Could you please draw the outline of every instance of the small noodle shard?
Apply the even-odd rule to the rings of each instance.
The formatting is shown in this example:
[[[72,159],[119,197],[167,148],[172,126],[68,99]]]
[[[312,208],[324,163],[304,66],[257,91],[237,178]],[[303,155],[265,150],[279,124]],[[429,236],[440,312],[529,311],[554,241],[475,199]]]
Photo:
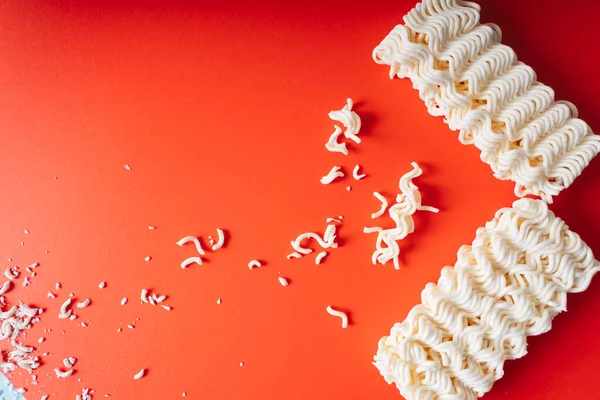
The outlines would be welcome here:
[[[195,257],[190,257],[184,260],[180,265],[183,270],[192,264],[195,263],[199,265],[202,265],[202,261],[201,257],[197,256]]]
[[[334,310],[331,306],[327,306],[326,310],[330,315],[335,316],[341,318],[341,327],[345,329],[348,325],[348,319],[347,315],[343,312],[336,310]]]
[[[218,239],[216,243],[212,246],[212,250],[215,251],[221,248],[224,244],[225,240],[225,236],[223,230],[219,229],[217,229]]]
[[[396,204],[392,205],[388,210],[389,215],[396,225],[396,227],[384,230],[380,227],[364,227],[363,233],[377,233],[376,249],[372,256],[372,261],[374,265],[378,262],[383,265],[392,259],[396,270],[400,269],[399,260],[400,249],[398,245],[397,241],[404,239],[408,234],[414,232],[414,221],[412,216],[417,210],[433,212],[437,213],[439,211],[436,207],[423,206],[421,203],[421,195],[417,186],[411,181],[415,178],[421,175],[422,171],[416,162],[412,162],[413,170],[403,175],[400,179],[399,186],[401,193],[396,196]]]
[[[327,255],[328,254],[327,251],[323,251],[319,253],[318,253],[315,259],[315,262],[318,266],[322,261]]]
[[[341,143],[338,141],[339,137],[342,133],[342,129],[336,125],[334,132],[330,136],[328,141],[325,146],[328,151],[333,152],[339,152],[345,155],[348,155],[348,151],[345,143]]]
[[[3,295],[8,292],[11,288],[12,283],[10,282],[12,281],[8,280],[0,287],[0,295]]]
[[[342,167],[336,166],[334,166],[328,173],[328,174],[322,177],[320,181],[322,184],[326,185],[332,183],[335,179],[339,178],[344,177],[344,173],[340,171]]]
[[[311,238],[317,241],[319,245],[323,248],[337,248],[339,244],[335,243],[336,234],[336,226],[333,224],[329,224],[326,229],[323,239],[315,233],[311,232],[304,233],[298,236],[295,240],[291,242],[292,248],[298,253],[305,255],[312,253],[312,249],[302,247],[301,242],[305,239],[309,239]]]
[[[257,268],[262,266],[261,262],[257,260],[251,260],[248,264],[248,268],[250,269]]]
[[[133,378],[134,380],[138,380],[145,376],[145,369],[141,369],[138,373],[135,374]]]
[[[353,173],[353,177],[355,180],[359,180],[364,178],[365,176],[366,178],[366,174],[359,174],[359,171],[361,167],[358,164],[354,166]]]
[[[70,317],[72,313],[72,310],[67,308],[69,308],[73,299],[69,298],[61,305],[60,309],[59,318],[61,319],[65,319]]]
[[[293,252],[289,254],[286,257],[288,260],[294,258],[298,259],[302,257],[302,254],[301,254],[297,252]]]
[[[90,305],[91,301],[88,297],[85,301],[77,303],[77,308],[84,308]]]
[[[379,217],[383,215],[387,209],[388,205],[388,202],[386,198],[379,193],[374,191],[373,195],[381,202],[381,206],[380,210],[374,213],[372,213],[371,218],[374,219]]]
[[[357,113],[352,110],[353,106],[353,102],[351,98],[347,98],[347,104],[340,110],[336,110],[332,111],[328,114],[330,119],[341,123],[345,126],[344,135],[346,138],[351,140],[358,144],[362,141],[357,135],[359,134],[361,126],[361,120]]]
[[[65,379],[73,374],[74,370],[72,369],[70,369],[66,371],[62,371],[58,368],[54,368],[54,372],[55,372],[57,378],[60,378]]]
[[[282,277],[278,277],[279,282],[283,287],[284,285],[284,287],[289,285],[289,281],[286,278]]]
[[[205,255],[205,253],[198,238],[191,236],[186,236],[175,243],[179,246],[182,246],[187,243],[191,242],[195,245],[197,252],[201,255]]]

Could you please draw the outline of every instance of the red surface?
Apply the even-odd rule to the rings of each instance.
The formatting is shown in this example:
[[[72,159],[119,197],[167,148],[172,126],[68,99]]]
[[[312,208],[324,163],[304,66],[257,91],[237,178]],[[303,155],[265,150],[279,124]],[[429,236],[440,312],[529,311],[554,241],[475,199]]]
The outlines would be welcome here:
[[[388,70],[371,62],[371,50],[415,3],[411,1],[333,1],[284,2],[123,2],[5,1],[0,6],[0,186],[0,268],[41,262],[31,286],[9,292],[10,301],[23,300],[49,309],[26,341],[53,355],[45,358],[36,388],[25,373],[10,375],[34,400],[42,393],[58,393],[50,399],[72,399],[82,386],[115,399],[174,399],[186,391],[189,399],[398,399],[396,388],[386,385],[370,362],[379,338],[415,304],[425,283],[436,279],[442,266],[453,264],[459,245],[471,242],[476,228],[513,200],[512,183],[496,181],[475,148],[462,146],[440,119],[429,116],[409,81],[388,80]],[[508,1],[484,3],[483,20],[498,23],[522,60],[536,68],[539,79],[555,88],[558,98],[574,101],[592,128],[600,129],[596,106],[600,85],[597,58],[599,1]],[[596,280],[586,293],[569,297],[569,312],[556,318],[552,332],[530,340],[529,356],[506,365],[506,374],[486,399],[599,399],[600,345],[598,341],[600,294]],[[416,232],[403,243],[402,270],[369,265],[375,239],[360,232],[379,205],[371,192],[396,193],[398,178],[410,169],[410,161],[420,162],[425,174],[416,182],[423,190],[424,203],[442,208],[440,214],[416,214]],[[551,207],[600,254],[599,163],[597,159]],[[323,265],[315,266],[312,257],[288,262],[289,241],[305,230],[324,231],[326,216],[345,215],[340,234],[342,246],[331,252]],[[352,97],[363,120],[362,145],[352,147],[350,156],[328,153],[323,146],[333,128],[326,112],[343,107],[346,97]],[[231,237],[225,249],[210,254],[204,266],[181,270],[178,263],[195,252],[193,248],[174,245],[183,235],[213,236],[216,228],[225,228]],[[58,308],[70,292],[93,301],[77,321],[57,320]],[[359,162],[369,178],[323,186],[318,181],[336,163],[349,172]],[[142,286],[170,296],[171,312],[138,303]],[[51,371],[66,355],[79,357],[76,374],[62,382]],[[324,309],[328,304],[350,311],[352,326],[345,330]],[[57,300],[45,299],[57,280],[64,283]],[[254,257],[267,262],[263,268],[249,270],[246,265]],[[285,289],[277,283],[278,272],[291,280]],[[131,377],[143,367],[148,375],[137,382]],[[138,318],[135,330],[116,331]],[[131,299],[125,307],[118,305],[123,295]],[[92,322],[86,329],[77,325],[88,318]],[[48,339],[40,346],[34,341],[41,335]],[[96,286],[103,280],[109,284],[103,291]]]

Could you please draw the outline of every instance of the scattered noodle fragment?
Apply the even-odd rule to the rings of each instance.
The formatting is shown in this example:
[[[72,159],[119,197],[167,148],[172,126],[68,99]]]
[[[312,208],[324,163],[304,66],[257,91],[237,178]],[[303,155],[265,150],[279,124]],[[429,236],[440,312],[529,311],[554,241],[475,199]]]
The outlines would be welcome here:
[[[323,252],[318,253],[315,259],[315,263],[318,265],[320,264],[323,259],[324,258],[326,257],[328,253],[325,251],[321,251]]]
[[[54,368],[54,372],[55,372],[57,378],[60,378],[65,379],[73,374],[74,370],[72,369],[70,369],[66,371],[62,371],[58,368]]]
[[[373,195],[381,202],[381,206],[380,210],[374,213],[372,213],[371,218],[374,219],[379,217],[382,216],[387,209],[388,205],[388,202],[386,198],[379,193],[374,191]]]
[[[150,256],[146,256],[144,260],[144,261],[148,262],[153,258]]]
[[[215,251],[219,249],[224,245],[225,239],[224,233],[223,230],[219,229],[217,229],[218,239],[216,243],[212,246],[212,250]]]
[[[97,286],[101,289],[104,289],[106,286],[106,282],[102,282]]]
[[[195,257],[190,257],[184,260],[181,264],[181,268],[184,269],[195,263],[199,265],[202,265],[202,261],[201,257],[197,256]]]
[[[140,296],[140,300],[144,303],[148,303],[148,290],[146,289],[142,289],[141,292]]]
[[[10,280],[7,280],[0,288],[0,295],[4,295],[6,293],[10,290],[12,284]]]
[[[320,181],[324,185],[332,183],[335,179],[339,177],[339,178],[344,177],[344,173],[340,171],[342,167],[336,166],[334,166],[328,173],[328,174],[322,177]]]
[[[287,279],[282,277],[278,277],[279,282],[283,287],[288,286],[289,283]]]
[[[297,259],[302,257],[302,254],[301,254],[297,252],[293,252],[289,254],[286,257],[288,260],[293,258],[297,258]]]
[[[120,303],[123,307],[128,301],[128,298],[127,297],[123,297]]]
[[[326,229],[323,239],[315,233],[311,232],[304,233],[298,236],[295,240],[291,242],[292,248],[297,252],[304,255],[309,254],[314,250],[302,247],[301,242],[305,239],[309,239],[311,238],[317,241],[319,245],[323,248],[337,248],[337,243],[335,243],[336,234],[336,226],[333,224],[329,224]]]
[[[335,310],[330,306],[327,306],[326,310],[330,315],[335,316],[341,318],[342,322],[341,324],[342,328],[347,328],[348,324],[348,319],[347,315],[343,312]]]
[[[357,144],[361,142],[361,139],[357,136],[360,131],[361,125],[361,121],[359,115],[352,111],[353,103],[352,99],[348,97],[347,104],[340,110],[334,110],[329,113],[329,118],[335,121],[342,123],[346,129],[344,131],[344,136],[348,139],[352,140]]]
[[[186,236],[175,243],[179,246],[182,246],[187,243],[190,242],[194,243],[195,246],[197,251],[200,255],[205,255],[205,253],[202,247],[198,238],[191,236]]]
[[[359,180],[367,176],[365,175],[367,174],[359,174],[360,166],[361,165],[355,165],[354,169],[353,170],[353,177],[355,180]]]
[[[69,308],[73,299],[69,298],[61,305],[60,310],[59,318],[61,319],[65,319],[70,317],[72,313],[72,310],[67,308]]]
[[[251,269],[257,267],[257,268],[262,266],[261,262],[257,260],[251,260],[248,265],[248,268]]]
[[[348,155],[348,151],[345,143],[341,143],[338,141],[339,137],[342,133],[342,129],[336,125],[333,132],[330,136],[328,141],[325,146],[328,151],[333,152],[339,152],[345,155]]]
[[[89,298],[88,297],[85,301],[77,303],[77,308],[84,308],[90,305],[91,302]]]
[[[4,271],[4,275],[7,279],[12,280],[16,279],[19,275],[18,272],[16,273],[15,274],[15,270],[10,268],[8,268]]]
[[[401,193],[396,196],[396,204],[392,205],[388,210],[389,215],[396,225],[396,227],[384,230],[380,227],[364,227],[363,233],[377,233],[376,248],[372,256],[372,260],[373,264],[378,263],[385,264],[392,259],[396,270],[400,269],[399,260],[400,249],[397,241],[404,239],[409,234],[414,232],[414,221],[412,216],[417,210],[433,212],[438,212],[438,208],[421,205],[421,193],[417,186],[413,183],[413,179],[421,175],[422,171],[416,162],[412,162],[413,170],[403,175],[400,179],[399,186]]]
[[[145,369],[140,370],[138,373],[135,374],[133,378],[135,379],[133,380],[138,380],[145,376]]]

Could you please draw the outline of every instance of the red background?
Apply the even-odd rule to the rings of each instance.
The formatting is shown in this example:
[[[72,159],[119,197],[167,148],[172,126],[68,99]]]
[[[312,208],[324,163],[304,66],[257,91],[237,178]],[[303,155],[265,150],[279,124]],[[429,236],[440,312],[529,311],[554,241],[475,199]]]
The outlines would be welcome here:
[[[15,289],[6,296],[13,302],[21,300],[49,309],[25,341],[52,355],[44,358],[37,388],[27,374],[13,373],[10,378],[32,398],[55,393],[50,399],[72,399],[82,386],[117,399],[172,399],[186,391],[190,399],[398,399],[396,388],[386,385],[371,362],[379,338],[417,302],[424,284],[436,279],[442,266],[454,264],[457,247],[472,241],[476,229],[513,201],[512,183],[496,181],[474,147],[462,146],[441,119],[429,116],[409,81],[388,80],[388,69],[372,62],[371,51],[414,4],[412,0],[376,1],[262,1],[247,2],[4,1],[0,12],[0,268],[41,262],[31,287]],[[555,89],[558,99],[569,99],[579,107],[581,117],[597,130],[598,50],[600,1],[507,1],[483,2],[482,20],[499,23],[504,32],[504,42],[537,71],[539,79]],[[595,280],[587,292],[569,297],[569,312],[557,317],[551,333],[531,339],[527,357],[506,364],[506,374],[486,399],[600,399],[600,345],[598,340],[600,293]],[[375,238],[361,232],[379,206],[372,191],[395,195],[399,177],[410,169],[410,161],[420,162],[425,174],[415,182],[421,187],[425,204],[440,207],[440,214],[417,213],[416,232],[402,243],[402,270],[369,264]],[[551,208],[600,253],[599,164],[596,160]],[[312,256],[287,262],[291,240],[304,231],[324,232],[326,216],[346,216],[339,233],[341,245],[318,267]],[[334,128],[326,113],[344,106],[346,97],[352,97],[363,120],[362,145],[352,147],[349,157],[325,151],[324,144]],[[231,240],[202,266],[181,270],[178,263],[195,253],[193,248],[174,245],[183,235],[213,236],[217,227],[227,229]],[[57,320],[56,314],[70,291],[93,302],[76,321]],[[349,178],[326,187],[318,181],[334,164],[350,172],[357,162],[369,176],[358,182]],[[169,295],[170,312],[138,303],[142,286]],[[75,375],[63,382],[51,372],[67,356],[79,357]],[[324,309],[329,304],[350,312],[352,325],[345,330]],[[64,283],[57,300],[45,299],[57,280]],[[245,266],[256,257],[267,264],[251,271]],[[291,280],[285,289],[277,283],[278,272]],[[137,382],[131,377],[143,367],[148,375]],[[135,330],[117,331],[139,317]],[[125,307],[118,305],[123,295],[131,299]],[[109,284],[103,291],[96,287],[101,280]],[[77,323],[90,319],[90,326],[82,328]]]

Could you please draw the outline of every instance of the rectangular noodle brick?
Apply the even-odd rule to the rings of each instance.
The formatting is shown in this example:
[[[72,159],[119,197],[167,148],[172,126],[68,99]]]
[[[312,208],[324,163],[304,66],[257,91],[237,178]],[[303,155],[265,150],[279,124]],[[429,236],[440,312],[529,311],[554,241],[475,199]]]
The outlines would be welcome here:
[[[421,293],[421,304],[414,306],[404,321],[393,326],[389,335],[380,339],[374,364],[388,383],[394,383],[406,399],[476,399],[491,390],[493,383],[504,375],[504,361],[523,357],[527,350],[527,338],[550,331],[552,320],[559,312],[566,311],[566,294],[584,291],[600,267],[591,250],[561,219],[555,216],[544,201],[525,198],[514,202],[511,208],[500,208],[493,219],[477,230],[473,244],[460,247],[454,267],[443,267],[437,284],[429,283]]]
[[[587,123],[577,118],[578,112],[574,105],[565,101],[556,101],[553,89],[539,82],[533,69],[518,60],[513,49],[500,43],[502,32],[496,24],[480,24],[480,6],[475,3],[457,0],[425,0],[416,5],[403,19],[405,24],[396,26],[372,52],[376,63],[390,66],[390,77],[409,78],[432,116],[442,116],[452,130],[458,131],[461,143],[474,145],[481,151],[480,158],[491,167],[497,179],[515,181],[515,194],[520,197],[536,195],[549,202],[563,189],[569,187],[600,150],[600,136],[593,134]]]

